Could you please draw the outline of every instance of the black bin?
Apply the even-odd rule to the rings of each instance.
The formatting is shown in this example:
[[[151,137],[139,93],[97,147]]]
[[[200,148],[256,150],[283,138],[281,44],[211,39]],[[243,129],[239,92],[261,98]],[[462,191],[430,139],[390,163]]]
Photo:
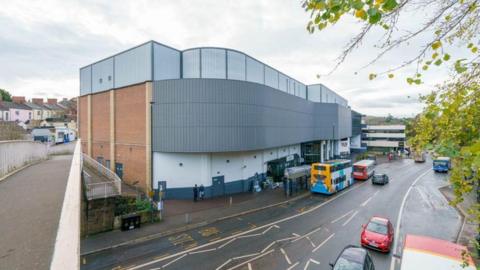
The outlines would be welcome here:
[[[133,215],[129,215],[122,217],[121,224],[121,229],[122,231],[126,231],[135,229],[140,228],[141,224],[141,216],[136,214],[131,214]]]

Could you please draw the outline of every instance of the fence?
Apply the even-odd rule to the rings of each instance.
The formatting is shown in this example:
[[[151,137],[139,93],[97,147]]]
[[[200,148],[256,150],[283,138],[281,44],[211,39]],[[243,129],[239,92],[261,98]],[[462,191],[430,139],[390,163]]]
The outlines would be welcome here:
[[[73,153],[75,148],[76,143],[75,141],[73,142],[66,143],[64,144],[52,145],[48,147],[48,155],[62,155],[71,154]]]
[[[80,230],[81,182],[80,178],[81,164],[81,150],[80,141],[74,144],[75,148],[73,156],[65,193],[55,244],[54,251],[50,267],[51,270],[56,270],[71,269],[75,270],[80,269]]]
[[[28,141],[0,141],[0,178],[4,177],[5,175],[28,164],[41,160],[46,159],[48,154],[46,145],[38,142]]]
[[[85,188],[85,192],[88,200],[111,197],[121,195],[121,190],[122,182],[120,178],[113,172],[92,158],[85,154],[82,155],[83,173]]]

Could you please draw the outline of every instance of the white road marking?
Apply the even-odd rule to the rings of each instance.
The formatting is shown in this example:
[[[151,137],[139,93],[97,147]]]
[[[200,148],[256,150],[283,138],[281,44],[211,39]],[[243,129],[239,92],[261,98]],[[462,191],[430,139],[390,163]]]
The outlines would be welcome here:
[[[297,238],[297,236],[292,236],[294,237],[289,237],[277,240],[275,241],[278,242],[284,241]]]
[[[351,216],[350,218],[345,221],[342,225],[342,226],[346,226],[358,213],[358,211],[355,211]]]
[[[379,191],[377,190],[373,195],[361,204],[362,207],[365,207],[372,198],[377,194],[378,194]]]
[[[297,266],[299,264],[298,260],[296,263],[292,265],[288,268],[286,269],[289,270],[290,270]]]
[[[186,256],[187,256],[187,253],[186,253],[181,256],[177,258],[162,266],[162,268],[164,268],[181,259]]]
[[[248,265],[248,270],[252,270],[252,267],[250,263],[246,264]]]
[[[246,238],[258,236],[262,235],[262,233],[258,233],[256,234],[246,235],[238,236],[239,240],[241,238]]]
[[[218,249],[220,249],[224,247],[237,239],[238,238],[234,238],[230,240],[223,244],[218,247]]]
[[[354,211],[353,209],[343,215],[332,221],[331,222],[332,224],[335,223],[344,218],[353,212]]]
[[[308,262],[307,260],[306,266],[305,264],[304,270],[307,270],[310,264],[310,263],[314,263],[318,265],[321,263],[315,260],[310,258]]]
[[[259,255],[246,261],[232,267],[227,269],[228,270],[233,270],[243,266],[244,265],[249,263],[253,261],[269,254],[275,251],[274,250],[274,249],[270,250],[268,252],[262,253]]]
[[[368,204],[368,203],[373,197],[374,196],[370,197],[360,205],[363,207],[367,206],[365,205]]]
[[[290,265],[292,264],[287,254],[283,248],[280,248],[281,253],[283,254],[288,264]]]
[[[300,237],[300,235],[296,233],[293,233],[291,234],[297,237]]]
[[[228,259],[228,260],[218,267],[217,266],[216,270],[222,269],[221,268],[228,264],[232,261],[232,259]]]
[[[291,241],[292,243],[307,237],[316,232],[322,229],[322,227],[318,227],[318,228],[308,233],[303,235],[300,237],[298,237],[298,238]]]
[[[221,242],[231,240],[229,239],[237,238],[240,236],[272,226],[286,221],[291,220],[310,213],[344,196],[366,184],[367,182],[363,182],[352,187],[338,194],[324,202],[300,213],[295,214],[291,216],[283,218],[278,220],[240,233],[214,241],[174,254],[157,259],[129,268],[129,270],[133,270],[140,269],[153,264],[176,257],[177,256],[181,255],[213,245],[217,244]],[[286,238],[281,240],[287,240]],[[276,242],[281,241],[280,239]]]
[[[276,241],[274,241],[271,243],[262,250],[261,253],[263,253],[276,243],[278,242]]]
[[[236,260],[244,258],[256,256],[257,255],[261,253],[258,252],[256,253],[254,253],[240,256],[232,258],[232,260]]]
[[[280,227],[278,225],[275,225],[271,226],[261,233],[263,234],[267,233],[270,229],[275,228],[279,229]]]
[[[200,250],[187,253],[189,254],[194,254],[203,253],[216,250],[218,248],[210,248],[212,249]]]
[[[430,167],[429,169],[417,177],[414,181],[410,186],[404,196],[402,201],[398,215],[394,239],[394,246],[393,250],[397,250],[397,244],[399,241],[400,225],[404,207],[406,202],[406,200],[409,194],[412,189],[421,178],[428,173],[432,171]],[[390,270],[394,270],[395,268],[395,260],[392,256],[392,258],[390,266]]]
[[[312,250],[312,253],[316,251],[326,243],[333,237],[334,237],[335,233],[334,233],[331,235],[316,247],[316,248]]]
[[[316,247],[312,240],[310,239],[311,238],[307,236],[306,239],[308,239],[314,249]]]

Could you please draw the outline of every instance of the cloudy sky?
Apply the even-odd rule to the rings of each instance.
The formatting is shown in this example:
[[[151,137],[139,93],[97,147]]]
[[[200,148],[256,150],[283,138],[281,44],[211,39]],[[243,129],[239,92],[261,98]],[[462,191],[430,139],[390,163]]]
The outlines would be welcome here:
[[[397,72],[395,79],[380,78],[373,81],[368,80],[368,73],[381,71],[398,64],[407,57],[414,55],[423,43],[422,37],[390,53],[375,65],[362,69],[377,53],[373,45],[382,35],[382,30],[374,31],[366,42],[347,59],[332,75],[316,77],[317,74],[327,74],[336,62],[336,58],[350,38],[359,31],[361,24],[351,17],[320,33],[308,34],[305,28],[309,15],[300,7],[300,0],[253,0],[232,1],[204,0],[200,1],[186,0],[85,1],[69,0],[40,0],[23,1],[0,0],[0,88],[5,88],[15,95],[24,95],[28,97],[73,97],[79,93],[79,68],[93,62],[149,40],[155,40],[179,49],[201,46],[213,46],[233,48],[244,52],[307,84],[320,82],[348,99],[352,108],[365,114],[378,115],[412,116],[421,110],[417,94],[428,92],[445,79],[449,72],[445,66],[425,75],[425,85],[411,86],[405,83],[405,76],[413,74],[414,66]],[[412,10],[401,22],[399,30],[404,33],[412,26],[417,25],[425,14]]]

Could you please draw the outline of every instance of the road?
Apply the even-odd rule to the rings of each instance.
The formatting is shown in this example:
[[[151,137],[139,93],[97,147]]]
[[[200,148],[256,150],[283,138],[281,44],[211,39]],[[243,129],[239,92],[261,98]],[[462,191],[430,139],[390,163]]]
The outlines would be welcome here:
[[[375,171],[387,173],[390,177],[390,183],[384,186],[373,186],[370,181],[361,182],[333,196],[314,195],[290,204],[268,209],[248,215],[216,223],[203,228],[168,237],[156,239],[95,254],[85,257],[82,269],[217,269],[329,269],[328,263],[334,261],[340,251],[348,244],[358,245],[361,227],[373,214],[389,218],[398,231],[393,253],[383,254],[374,251],[370,252],[374,261],[376,269],[399,269],[399,259],[392,260],[392,254],[400,255],[402,239],[406,232],[435,236],[449,240],[455,240],[460,224],[459,216],[436,189],[440,186],[446,184],[446,176],[434,174],[431,169],[431,162],[416,165],[411,159],[378,165]],[[400,209],[402,209],[402,222],[397,226]],[[444,224],[436,227],[432,231],[432,224]]]

